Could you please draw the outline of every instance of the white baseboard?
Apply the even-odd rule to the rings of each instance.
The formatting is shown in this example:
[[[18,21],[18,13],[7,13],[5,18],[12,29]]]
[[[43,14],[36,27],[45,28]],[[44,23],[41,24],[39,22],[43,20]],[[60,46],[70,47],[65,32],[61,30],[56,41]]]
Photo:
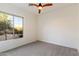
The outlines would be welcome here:
[[[23,40],[20,39],[16,39],[18,40],[9,40],[0,42],[0,53],[6,51],[19,47],[33,42],[38,41],[36,40],[26,40],[28,41],[21,39]],[[5,44],[5,45],[4,46],[4,44]]]
[[[79,48],[78,51],[79,53]]]
[[[43,40],[38,40],[41,41],[49,43],[58,45],[66,47],[75,49],[79,51],[79,49],[72,47],[71,47],[64,45],[54,42]]]

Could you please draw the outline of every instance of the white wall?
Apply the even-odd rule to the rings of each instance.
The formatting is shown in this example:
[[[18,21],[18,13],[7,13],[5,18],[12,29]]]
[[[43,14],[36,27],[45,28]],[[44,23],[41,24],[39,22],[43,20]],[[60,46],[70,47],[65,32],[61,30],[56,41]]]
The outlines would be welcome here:
[[[36,31],[36,21],[37,19],[35,15],[27,12],[25,12],[20,9],[14,7],[9,4],[0,4],[0,11],[2,11],[13,14],[21,16],[25,17],[24,18],[24,37],[19,39],[15,39],[3,41],[0,41],[0,52],[5,51],[9,49],[11,49],[25,44],[36,41],[36,34],[37,36]]]
[[[59,9],[55,11],[52,11],[48,13],[46,13],[39,15],[39,20],[37,16],[33,14],[28,12],[24,12],[24,11],[9,5],[10,4],[0,4],[0,11],[2,11],[13,14],[21,16],[25,17],[24,18],[24,37],[19,39],[15,39],[4,41],[0,41],[0,52],[5,51],[9,49],[11,49],[25,44],[36,41],[37,39],[43,41],[56,44],[69,47],[74,48],[78,48],[79,50],[79,23],[78,12],[79,8],[75,5],[62,8]]]
[[[72,5],[61,8],[57,10],[57,8],[55,12],[55,10],[48,13],[41,14],[39,17],[38,24],[38,40],[44,41],[47,42],[56,44],[68,47],[75,48],[79,48],[79,8],[78,10],[79,6],[75,4],[76,5]]]

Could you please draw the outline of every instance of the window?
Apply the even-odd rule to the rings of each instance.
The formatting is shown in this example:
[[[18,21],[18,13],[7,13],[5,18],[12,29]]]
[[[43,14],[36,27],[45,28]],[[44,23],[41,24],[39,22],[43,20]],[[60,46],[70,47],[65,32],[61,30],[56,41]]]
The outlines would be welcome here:
[[[23,36],[23,18],[18,16],[11,15],[6,13],[0,12],[0,41],[5,40],[14,39],[18,38],[22,38]]]

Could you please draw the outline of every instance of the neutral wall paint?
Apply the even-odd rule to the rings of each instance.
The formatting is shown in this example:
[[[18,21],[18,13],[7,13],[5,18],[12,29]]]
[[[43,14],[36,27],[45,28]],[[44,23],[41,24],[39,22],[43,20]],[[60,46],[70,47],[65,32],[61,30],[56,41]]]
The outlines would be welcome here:
[[[22,45],[32,42],[36,41],[36,39],[47,42],[52,43],[54,43],[60,45],[69,47],[74,48],[78,48],[79,50],[79,35],[78,37],[79,33],[79,25],[78,10],[79,10],[77,6],[74,5],[72,6],[62,8],[55,11],[51,11],[51,12],[40,15],[39,19],[38,20],[37,16],[28,12],[25,12],[22,10],[9,5],[10,4],[0,4],[0,11],[2,11],[13,14],[21,16],[25,17],[24,18],[24,37],[20,39],[15,39],[4,41],[0,41],[0,52],[8,50]]]
[[[20,9],[14,7],[9,4],[0,4],[0,11],[2,11],[13,14],[20,16],[23,16],[24,18],[23,22],[24,20],[24,37],[19,39],[13,39],[4,41],[0,41],[0,52],[8,50],[22,45],[32,42],[36,41],[36,34],[37,36],[36,31],[36,19],[37,19],[35,15],[31,13],[25,12]]]
[[[79,8],[78,10],[79,6],[79,5],[75,4],[68,6],[58,9],[57,11],[57,8],[55,12],[55,10],[53,11],[52,9],[52,11],[48,13],[44,13],[39,16],[38,23],[38,40],[44,41],[47,42],[56,44],[68,47],[79,49]]]

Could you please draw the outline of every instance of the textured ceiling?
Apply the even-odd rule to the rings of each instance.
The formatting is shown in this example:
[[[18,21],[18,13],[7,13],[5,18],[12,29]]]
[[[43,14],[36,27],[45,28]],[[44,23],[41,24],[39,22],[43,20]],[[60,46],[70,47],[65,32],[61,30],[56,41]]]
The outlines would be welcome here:
[[[24,11],[25,13],[26,11],[36,14],[38,14],[38,11],[36,7],[34,6],[28,6],[28,3],[9,3],[11,4],[7,4],[9,5],[19,9],[20,10]],[[45,7],[42,11],[42,13],[46,13],[50,11],[51,11],[65,7],[70,6],[68,5],[73,5],[73,3],[54,3],[53,6],[49,7]]]

